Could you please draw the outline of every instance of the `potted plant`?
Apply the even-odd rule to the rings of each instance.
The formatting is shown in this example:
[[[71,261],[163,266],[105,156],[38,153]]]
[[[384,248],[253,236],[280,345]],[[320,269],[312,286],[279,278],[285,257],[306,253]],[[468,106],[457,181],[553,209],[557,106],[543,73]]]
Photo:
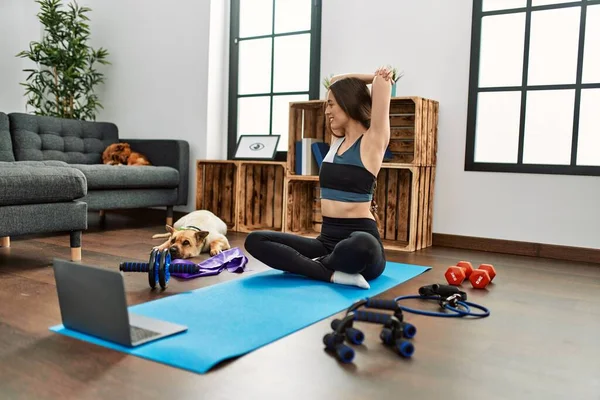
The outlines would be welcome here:
[[[103,108],[94,90],[98,84],[104,83],[104,75],[95,68],[96,63],[105,65],[111,63],[107,61],[108,51],[102,48],[94,49],[88,44],[90,33],[88,13],[92,10],[87,7],[80,7],[76,2],[68,4],[68,9],[64,10],[60,0],[35,0],[40,6],[40,12],[36,15],[44,28],[41,41],[30,42],[29,50],[20,51],[16,57],[27,58],[36,63],[38,69],[23,69],[30,74],[21,85],[25,87],[25,96],[28,96],[27,104],[35,109],[34,114],[82,120],[95,120],[97,108]]]

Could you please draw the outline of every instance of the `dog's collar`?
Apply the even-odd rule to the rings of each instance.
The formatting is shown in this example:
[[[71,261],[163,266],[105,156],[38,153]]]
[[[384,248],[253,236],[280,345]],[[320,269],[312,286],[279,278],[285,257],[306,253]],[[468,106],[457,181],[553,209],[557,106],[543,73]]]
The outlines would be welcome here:
[[[195,226],[184,226],[176,229],[179,230],[194,230],[199,232],[203,231],[201,229]]]

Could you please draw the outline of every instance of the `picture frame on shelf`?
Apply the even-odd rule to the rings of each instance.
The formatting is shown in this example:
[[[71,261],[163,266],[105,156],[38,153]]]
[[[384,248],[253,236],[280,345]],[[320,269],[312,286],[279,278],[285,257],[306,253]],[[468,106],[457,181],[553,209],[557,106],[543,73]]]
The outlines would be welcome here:
[[[274,160],[277,151],[277,147],[280,139],[280,135],[268,135],[240,135],[234,156],[234,160]]]

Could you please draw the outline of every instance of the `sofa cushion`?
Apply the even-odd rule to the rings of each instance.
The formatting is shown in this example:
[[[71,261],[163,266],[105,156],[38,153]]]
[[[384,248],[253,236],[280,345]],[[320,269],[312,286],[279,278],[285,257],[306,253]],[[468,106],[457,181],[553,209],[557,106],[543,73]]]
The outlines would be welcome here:
[[[86,179],[82,172],[63,163],[52,162],[48,164],[43,162],[0,162],[0,206],[7,205],[33,204],[44,203],[63,202],[81,198],[87,194],[87,186]]]
[[[86,177],[89,190],[108,189],[132,189],[155,188],[176,188],[179,183],[179,173],[176,169],[171,167],[109,165],[101,164],[95,165],[73,164],[71,166],[80,170]]]
[[[118,130],[115,124],[104,122],[85,121],[18,113],[12,113],[8,115],[10,120],[10,131],[12,139],[15,159],[19,161],[28,160],[55,160],[64,161],[71,164],[102,164],[101,154],[107,146],[118,141]]]
[[[12,142],[9,129],[9,119],[7,115],[1,112],[0,113],[0,161],[15,161],[13,153]]]

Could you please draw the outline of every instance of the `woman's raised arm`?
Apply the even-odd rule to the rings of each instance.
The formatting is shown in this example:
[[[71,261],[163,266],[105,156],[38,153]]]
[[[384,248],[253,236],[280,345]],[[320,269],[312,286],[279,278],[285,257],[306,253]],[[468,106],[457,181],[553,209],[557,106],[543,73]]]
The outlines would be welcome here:
[[[374,75],[372,86],[372,103],[370,132],[371,139],[380,145],[384,151],[388,146],[390,138],[390,128],[389,113],[391,97],[391,86],[393,82],[393,72],[385,68],[379,68]]]

